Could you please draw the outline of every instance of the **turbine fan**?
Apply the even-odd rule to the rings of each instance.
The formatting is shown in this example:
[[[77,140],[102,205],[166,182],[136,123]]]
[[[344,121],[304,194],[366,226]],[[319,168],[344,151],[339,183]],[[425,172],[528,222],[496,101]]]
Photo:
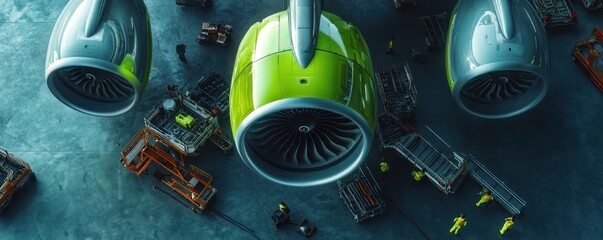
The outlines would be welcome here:
[[[65,81],[63,82],[70,88],[83,96],[98,100],[109,102],[112,101],[118,101],[126,99],[130,97],[134,94],[134,90],[131,84],[124,79],[112,73],[88,67],[69,67],[63,69],[60,73]]]
[[[346,157],[359,141],[362,136],[360,129],[349,119],[339,114],[321,109],[307,108],[297,108],[284,110],[267,115],[258,121],[248,130],[247,141],[251,147],[261,158],[275,166],[288,169],[303,170],[315,170],[335,164]]]
[[[476,78],[468,83],[462,90],[464,96],[475,101],[483,103],[498,103],[518,97],[529,90],[529,89],[538,84],[541,79],[538,75],[524,71],[499,71],[488,73]]]

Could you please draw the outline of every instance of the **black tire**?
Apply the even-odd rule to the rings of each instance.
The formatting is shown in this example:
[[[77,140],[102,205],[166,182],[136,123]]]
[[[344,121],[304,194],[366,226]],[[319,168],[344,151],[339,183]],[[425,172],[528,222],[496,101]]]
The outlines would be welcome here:
[[[573,52],[571,55],[571,58],[572,62],[576,63],[577,61],[575,60],[577,60],[575,55],[574,54]]]

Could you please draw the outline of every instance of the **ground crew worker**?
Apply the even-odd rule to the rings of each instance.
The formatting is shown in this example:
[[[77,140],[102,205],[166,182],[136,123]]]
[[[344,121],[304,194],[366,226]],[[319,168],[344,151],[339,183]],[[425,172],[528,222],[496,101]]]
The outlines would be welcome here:
[[[186,50],[186,45],[182,44],[178,44],[176,47],[176,51],[179,56],[179,58],[182,62],[186,62],[185,54]]]
[[[499,231],[502,236],[507,230],[513,226],[514,222],[513,223],[514,217],[512,216],[507,218],[506,217],[505,222],[503,226]]]
[[[423,176],[424,178],[425,174],[424,171],[420,170],[418,171],[412,171],[411,174],[414,180],[413,183],[418,182],[420,182]]]
[[[384,53],[388,54],[393,53],[394,43],[394,37],[391,37],[389,41],[388,48],[388,50]]]
[[[388,164],[382,156],[381,160],[380,164],[379,164],[381,172],[384,173],[385,173],[389,170],[389,166]]]
[[[494,199],[492,195],[490,195],[489,191],[485,191],[480,199],[476,204],[477,208],[478,207],[483,203],[486,203]]]
[[[450,233],[453,233],[453,231],[455,235],[459,233],[458,232],[460,228],[467,225],[467,221],[465,219],[464,214],[461,214],[461,215],[453,220],[454,224],[450,230]]]
[[[271,217],[275,224],[276,229],[278,229],[278,227],[291,222],[290,214],[289,216],[290,211],[288,207],[285,203],[281,201],[279,204],[279,209],[274,211]]]
[[[290,212],[290,209],[288,207],[285,203],[281,201],[279,204],[279,210],[284,213],[287,214],[291,213]]]

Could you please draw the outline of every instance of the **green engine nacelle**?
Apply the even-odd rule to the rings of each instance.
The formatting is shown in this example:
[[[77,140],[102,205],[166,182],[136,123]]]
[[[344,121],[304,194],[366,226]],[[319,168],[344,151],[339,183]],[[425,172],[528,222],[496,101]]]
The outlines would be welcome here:
[[[277,13],[252,26],[243,38],[238,50],[234,67],[230,97],[230,122],[237,149],[243,160],[252,170],[277,183],[293,186],[311,186],[335,181],[357,169],[369,153],[375,129],[376,107],[373,72],[368,46],[357,28],[330,13],[317,11],[318,29],[314,43],[300,48],[311,46],[313,54],[302,53],[293,51],[291,38],[300,34],[291,34],[288,11]],[[297,61],[310,56],[306,68]]]

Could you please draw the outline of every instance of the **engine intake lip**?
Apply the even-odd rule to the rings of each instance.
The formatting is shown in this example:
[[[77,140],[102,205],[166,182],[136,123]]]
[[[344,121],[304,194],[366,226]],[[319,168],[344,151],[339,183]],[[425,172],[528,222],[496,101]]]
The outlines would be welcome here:
[[[142,92],[141,82],[134,74],[111,63],[103,60],[85,57],[71,57],[57,60],[47,67],[46,72],[47,85],[52,94],[60,101],[66,105],[81,112],[92,115],[105,117],[120,115],[130,110],[138,101]],[[122,84],[124,88],[129,90],[120,96],[112,98],[94,97],[83,92],[79,87],[74,85],[65,73],[70,70],[76,68],[81,68],[99,73],[103,76],[95,76],[95,78],[107,77]]]
[[[368,155],[373,138],[372,130],[364,118],[353,109],[343,104],[318,98],[289,98],[272,102],[256,109],[245,118],[238,129],[235,138],[235,144],[244,162],[252,169],[270,180],[284,185],[301,187],[318,185],[332,182],[341,178],[356,170]],[[310,115],[318,115],[340,122],[346,130],[353,132],[349,136],[350,142],[346,147],[345,151],[339,152],[336,157],[329,158],[324,161],[318,161],[297,165],[300,162],[287,162],[285,157],[274,159],[275,154],[271,154],[267,147],[274,147],[277,152],[279,145],[285,144],[284,141],[277,141],[270,146],[260,145],[261,138],[267,136],[265,131],[269,131],[266,127],[274,117],[290,116],[294,114],[295,121],[290,121],[284,126],[282,121],[274,124],[281,126],[289,134],[307,135],[324,128],[326,123],[318,118],[315,122]]]
[[[464,76],[456,83],[453,92],[456,97],[457,102],[462,109],[476,116],[489,119],[498,119],[510,117],[526,112],[540,103],[545,96],[549,87],[548,74],[540,67],[534,65],[510,62],[497,62],[479,66]],[[518,75],[529,76],[533,84],[526,88],[521,88],[522,92],[512,97],[507,96],[502,99],[495,99],[489,100],[483,98],[483,94],[469,94],[475,91],[477,87],[475,85],[476,81],[485,82],[487,78],[491,78],[494,84],[511,84],[514,80],[511,76],[516,76]]]

